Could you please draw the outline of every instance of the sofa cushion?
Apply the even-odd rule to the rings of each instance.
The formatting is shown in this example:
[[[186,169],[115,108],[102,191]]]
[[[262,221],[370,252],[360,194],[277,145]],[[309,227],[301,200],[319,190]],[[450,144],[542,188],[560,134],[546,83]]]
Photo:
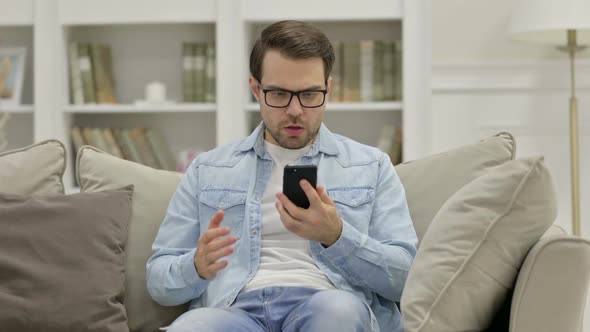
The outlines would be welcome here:
[[[440,209],[425,235],[409,274],[402,298],[402,308],[405,330],[412,332],[449,331],[484,331],[513,286],[519,269],[528,251],[554,222],[557,212],[553,183],[541,157],[511,161],[493,168],[455,193]]]
[[[117,190],[69,195],[45,195],[31,196],[0,193],[0,305],[0,325],[2,331],[47,332],[80,331],[122,332],[128,331],[125,309],[122,303],[124,284],[124,266],[128,224],[131,214],[132,186]]]
[[[500,133],[494,136],[483,139],[477,143],[460,147],[435,155],[397,165],[396,170],[405,189],[410,212],[418,238],[420,241],[433,218],[445,201],[466,184],[481,175],[488,169],[514,159],[515,153],[515,141],[509,133]]]
[[[66,153],[63,144],[55,140],[48,140],[23,148],[0,153],[0,192],[12,193],[25,195],[40,194],[64,194],[64,189],[62,178],[66,165]]]
[[[151,246],[157,234],[160,225],[164,217],[170,200],[181,178],[181,173],[158,170],[118,158],[91,147],[87,146],[80,149],[77,160],[77,176],[82,192],[92,192],[117,187],[129,183],[135,186],[133,205],[133,214],[130,225],[129,242],[127,250],[125,304],[127,310],[129,326],[131,331],[157,331],[159,327],[165,326],[186,310],[187,306],[163,307],[153,301],[147,291],[146,278],[146,263],[151,254]]]

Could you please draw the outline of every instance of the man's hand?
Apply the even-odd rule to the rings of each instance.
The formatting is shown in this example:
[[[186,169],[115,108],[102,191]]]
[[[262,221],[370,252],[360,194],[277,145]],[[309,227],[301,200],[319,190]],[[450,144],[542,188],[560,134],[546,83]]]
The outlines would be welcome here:
[[[328,247],[334,244],[340,238],[343,223],[337,211],[334,203],[328,195],[323,187],[318,186],[316,191],[307,180],[301,180],[300,185],[306,194],[310,202],[310,206],[307,210],[297,206],[292,202],[282,193],[277,193],[278,202],[276,204],[282,222],[289,231],[306,239],[317,241]]]
[[[217,262],[217,260],[223,257],[230,255],[235,250],[232,246],[238,239],[234,236],[223,237],[230,233],[230,227],[219,227],[222,221],[224,216],[223,210],[219,210],[212,218],[208,229],[199,240],[197,249],[195,254],[194,261],[195,267],[200,277],[207,280],[212,280],[218,271],[225,268],[228,264],[226,260]]]

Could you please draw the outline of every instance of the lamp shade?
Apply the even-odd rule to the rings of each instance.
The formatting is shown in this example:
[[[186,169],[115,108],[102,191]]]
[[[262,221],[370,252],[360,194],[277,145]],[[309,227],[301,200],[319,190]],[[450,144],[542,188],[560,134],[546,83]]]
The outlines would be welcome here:
[[[525,41],[531,41],[559,45],[564,45],[566,42],[566,30],[577,30],[578,45],[590,45],[590,0],[514,0],[514,5],[512,15],[509,27],[509,32],[513,38]]]

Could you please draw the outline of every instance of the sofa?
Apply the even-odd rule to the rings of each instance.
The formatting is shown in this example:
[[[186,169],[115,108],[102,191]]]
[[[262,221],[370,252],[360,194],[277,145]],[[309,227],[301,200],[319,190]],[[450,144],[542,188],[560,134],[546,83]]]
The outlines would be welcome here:
[[[581,331],[590,271],[590,241],[571,236],[554,224],[557,204],[551,176],[541,156],[516,159],[516,141],[509,133],[500,133],[441,153],[396,165],[396,170],[405,188],[408,204],[419,240],[418,251],[399,305],[407,332],[443,331]],[[151,300],[146,288],[146,262],[169,201],[182,175],[178,173],[158,170],[117,158],[90,146],[84,146],[78,152],[75,162],[67,160],[67,149],[59,141],[49,140],[0,154],[0,331],[156,331],[166,326],[187,309],[186,305],[165,308]],[[64,194],[63,175],[66,167],[74,167],[80,193]]]

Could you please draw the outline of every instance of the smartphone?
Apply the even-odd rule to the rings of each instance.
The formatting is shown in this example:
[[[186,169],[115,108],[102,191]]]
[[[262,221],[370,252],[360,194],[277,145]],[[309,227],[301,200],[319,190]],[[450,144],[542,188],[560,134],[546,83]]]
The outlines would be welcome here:
[[[316,189],[317,175],[317,166],[313,165],[288,165],[284,167],[283,184],[283,193],[297,206],[307,209],[310,205],[310,203],[305,193],[301,187],[299,182],[303,179],[305,179]]]

